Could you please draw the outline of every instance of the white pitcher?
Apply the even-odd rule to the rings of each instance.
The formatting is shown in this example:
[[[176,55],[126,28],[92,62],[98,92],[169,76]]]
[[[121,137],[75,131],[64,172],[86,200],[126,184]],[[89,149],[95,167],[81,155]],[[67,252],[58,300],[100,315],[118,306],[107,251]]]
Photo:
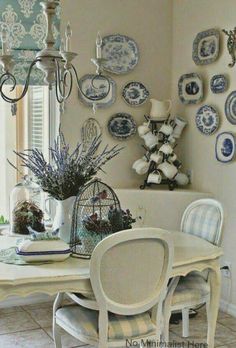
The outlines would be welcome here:
[[[72,222],[73,208],[76,197],[77,196],[73,196],[61,201],[59,200],[55,200],[56,204],[56,213],[53,222],[53,230],[60,228],[59,235],[59,237],[67,243],[71,242],[70,241],[71,228]]]
[[[161,120],[165,120],[168,116],[170,112],[172,107],[172,103],[171,100],[157,101],[159,100],[154,99],[150,99],[151,105],[152,103],[150,114],[151,119],[163,121]]]

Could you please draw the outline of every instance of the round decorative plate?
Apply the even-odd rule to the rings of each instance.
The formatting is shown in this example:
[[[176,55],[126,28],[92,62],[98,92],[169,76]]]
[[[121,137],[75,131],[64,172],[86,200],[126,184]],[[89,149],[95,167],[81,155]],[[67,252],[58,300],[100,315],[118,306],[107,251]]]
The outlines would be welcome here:
[[[218,129],[219,125],[219,116],[217,112],[212,106],[208,105],[203,105],[197,112],[195,120],[196,121],[196,125],[200,132],[206,135],[210,135],[212,134]]]
[[[129,105],[134,106],[138,106],[144,104],[147,100],[149,96],[149,92],[145,86],[142,83],[138,82],[130,82],[125,86],[123,90],[122,95],[124,99]]]
[[[137,128],[136,122],[134,120],[132,116],[126,113],[117,113],[111,117],[108,123],[108,130],[111,135],[116,138],[122,140],[126,139],[136,134]]]
[[[225,103],[225,114],[227,118],[230,123],[236,125],[236,91],[232,91],[227,98],[226,102]]]
[[[107,91],[109,87],[107,79],[106,81],[102,76],[96,76],[96,80],[94,80],[94,88],[92,85],[92,80],[95,76],[92,74],[87,74],[80,78],[79,83],[80,87],[85,95],[92,98],[96,98],[97,96],[96,107],[101,108],[105,108],[110,106],[115,102],[116,98],[116,83],[112,78],[108,77],[107,77],[109,81],[110,85],[110,91],[109,93],[106,97]],[[86,105],[92,108],[95,102],[96,101],[93,101],[88,98],[87,98],[81,93],[79,89],[78,88],[79,96],[80,100]],[[106,96],[105,98],[101,99],[104,96]]]
[[[214,75],[211,80],[210,85],[211,91],[216,94],[225,92],[227,90],[228,86],[228,81],[225,75]]]
[[[116,34],[114,35],[110,35],[102,38],[103,43],[102,46],[102,57],[106,60],[103,65],[104,69],[112,73],[119,74],[124,74],[134,69],[138,62],[139,58],[139,52],[138,47],[135,41],[129,37],[122,35]]]
[[[232,161],[235,155],[235,137],[232,133],[228,132],[223,132],[219,134],[216,139],[215,149],[216,159],[221,162],[226,163]]]

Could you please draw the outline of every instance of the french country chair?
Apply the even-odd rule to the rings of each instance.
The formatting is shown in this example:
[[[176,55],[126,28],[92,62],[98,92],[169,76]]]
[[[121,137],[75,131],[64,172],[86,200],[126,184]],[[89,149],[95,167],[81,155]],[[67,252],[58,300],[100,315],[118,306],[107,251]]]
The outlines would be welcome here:
[[[168,340],[168,328],[170,315],[171,313],[168,307],[170,306],[172,312],[182,310],[182,337],[189,337],[189,309],[193,308],[202,304],[206,303],[206,311],[208,308],[208,303],[210,295],[210,286],[208,280],[208,271],[203,272],[192,272],[187,276],[176,279],[176,284],[172,288],[166,299],[165,306],[165,320],[169,321],[165,325],[166,331],[165,336]],[[221,240],[223,221],[223,209],[221,203],[213,199],[200,199],[190,204],[183,213],[181,224],[181,232],[188,233],[203,238],[216,246],[220,246]]]
[[[63,306],[63,293],[59,293],[54,303],[53,316],[53,334],[56,348],[61,348],[61,328],[82,342],[101,348],[114,347],[123,347],[127,345],[127,340],[133,340],[136,345],[142,340],[150,340],[159,341],[164,330],[163,309],[163,303],[166,293],[168,281],[172,270],[173,254],[173,245],[170,233],[156,228],[138,228],[131,230],[127,230],[116,233],[106,238],[98,244],[92,254],[90,262],[90,278],[97,305],[97,310],[93,310],[79,304],[76,296],[76,303]],[[94,301],[85,300],[88,306]]]

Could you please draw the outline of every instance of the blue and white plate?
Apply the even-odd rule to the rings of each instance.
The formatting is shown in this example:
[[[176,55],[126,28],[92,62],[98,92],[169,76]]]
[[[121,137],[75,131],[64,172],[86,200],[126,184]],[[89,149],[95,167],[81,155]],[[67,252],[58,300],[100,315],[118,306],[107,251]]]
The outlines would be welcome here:
[[[203,83],[201,78],[198,74],[194,73],[188,73],[190,74],[185,74],[180,77],[178,84],[178,91],[179,97],[182,103],[185,104],[196,104],[200,102],[203,98]]]
[[[217,59],[219,54],[219,50],[220,34],[218,30],[214,29],[209,30],[198,33],[193,43],[193,48],[192,57],[196,65],[204,65],[209,64],[213,62]]]
[[[225,75],[220,75],[214,75],[211,80],[210,85],[211,91],[216,94],[225,92],[227,90],[228,86],[228,81]]]
[[[122,95],[124,99],[129,105],[134,106],[138,106],[144,104],[147,100],[149,96],[149,92],[145,86],[142,83],[138,82],[130,82],[125,86],[123,90]]]
[[[102,52],[102,57],[106,60],[103,65],[104,69],[112,73],[117,74],[124,74],[134,69],[137,64],[139,60],[139,51],[136,42],[132,39],[126,36],[118,34],[113,35],[103,37]]]
[[[212,106],[208,105],[203,105],[197,112],[195,120],[196,121],[196,125],[200,132],[206,135],[211,135],[218,129],[219,125],[219,116],[217,112]]]
[[[120,140],[123,140],[128,138],[136,134],[137,128],[136,122],[134,120],[132,116],[126,113],[118,113],[111,117],[111,118],[108,123],[108,130],[111,135],[116,138]]]
[[[96,102],[96,107],[101,108],[105,108],[110,106],[115,102],[116,98],[116,84],[114,80],[109,77],[107,77],[109,81],[110,85],[110,89],[109,93],[105,98],[101,99],[101,98],[107,94],[108,89],[109,85],[108,86],[108,81],[101,76],[97,76],[93,81],[95,88],[92,85],[92,80],[95,76],[92,74],[85,74],[79,81],[80,88],[81,88],[83,92],[86,96],[94,98],[96,101],[96,96],[98,100]],[[79,97],[82,102],[86,105],[90,107],[93,107],[94,101],[91,100],[87,98],[79,91]]]
[[[230,123],[236,125],[236,91],[232,91],[227,98],[227,99],[225,103],[225,114],[227,118]]]
[[[223,132],[219,134],[216,139],[215,149],[216,159],[221,162],[226,163],[232,161],[235,156],[235,136],[230,132]]]

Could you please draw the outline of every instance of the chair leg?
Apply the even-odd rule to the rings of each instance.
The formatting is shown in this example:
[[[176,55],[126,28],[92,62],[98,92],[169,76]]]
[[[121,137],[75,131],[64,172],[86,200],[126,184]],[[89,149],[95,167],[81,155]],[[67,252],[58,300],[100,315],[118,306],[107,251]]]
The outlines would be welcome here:
[[[189,337],[189,310],[188,308],[184,308],[183,310],[182,308],[182,337]]]
[[[56,323],[55,321],[53,324],[53,336],[54,340],[55,348],[62,348],[61,337],[61,332],[60,328]]]

